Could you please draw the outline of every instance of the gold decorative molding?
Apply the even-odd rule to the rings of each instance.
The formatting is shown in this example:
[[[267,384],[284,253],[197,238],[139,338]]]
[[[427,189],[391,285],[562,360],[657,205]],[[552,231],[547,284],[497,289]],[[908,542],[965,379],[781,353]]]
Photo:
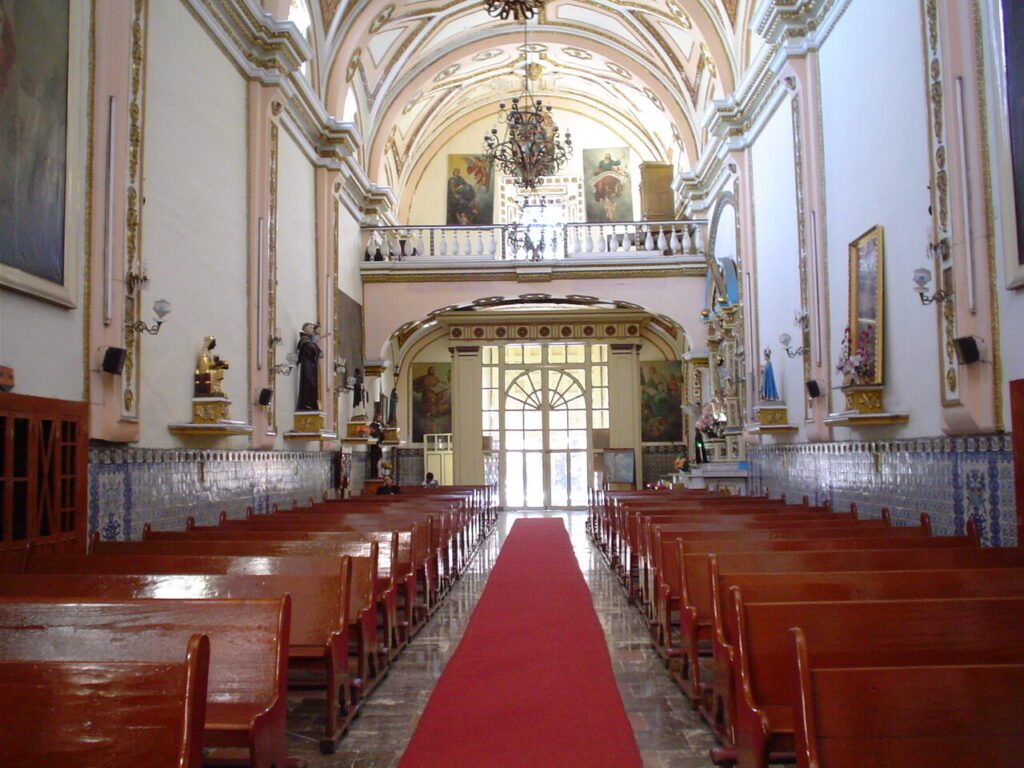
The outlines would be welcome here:
[[[455,344],[563,342],[593,342],[614,344],[626,339],[633,340],[639,338],[652,316],[639,312],[616,312],[593,313],[580,311],[565,317],[552,318],[552,314],[525,312],[521,313],[483,312],[442,314],[435,317],[440,324],[447,328],[449,341]]]
[[[142,222],[143,154],[147,26],[148,14],[148,0],[134,0],[132,13],[130,78],[129,87],[129,135],[127,181],[125,265],[127,275],[141,273],[142,254],[141,243]],[[138,288],[125,293],[123,310],[124,326],[123,345],[127,353],[121,379],[122,387],[122,418],[133,420],[138,418],[138,390],[140,383],[140,334],[133,329],[141,317],[140,294]]]

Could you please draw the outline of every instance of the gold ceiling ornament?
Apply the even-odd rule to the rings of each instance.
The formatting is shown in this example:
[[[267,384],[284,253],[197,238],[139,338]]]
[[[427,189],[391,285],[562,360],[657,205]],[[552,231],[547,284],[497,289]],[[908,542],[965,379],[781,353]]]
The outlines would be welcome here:
[[[534,17],[543,6],[543,0],[486,0],[487,14],[506,21],[511,15],[515,21],[524,21]]]
[[[518,189],[534,191],[541,185],[543,177],[556,175],[572,151],[571,135],[567,132],[562,142],[559,130],[553,119],[550,106],[546,106],[530,92],[530,80],[539,75],[540,66],[529,62],[528,26],[524,19],[524,48],[523,89],[520,95],[511,98],[509,109],[504,102],[499,104],[498,123],[504,126],[502,134],[496,126],[484,138],[484,154],[488,161],[506,175]]]

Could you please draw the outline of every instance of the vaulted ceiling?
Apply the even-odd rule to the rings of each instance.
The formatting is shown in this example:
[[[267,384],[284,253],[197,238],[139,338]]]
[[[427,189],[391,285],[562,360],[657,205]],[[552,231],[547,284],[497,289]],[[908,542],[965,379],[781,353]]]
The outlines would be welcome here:
[[[311,83],[332,116],[356,123],[365,140],[362,159],[370,179],[400,193],[425,155],[472,123],[495,114],[497,103],[520,92],[526,59],[540,67],[532,73],[531,90],[550,104],[606,125],[620,135],[633,137],[649,160],[672,162],[681,169],[697,161],[705,140],[700,123],[709,103],[732,93],[759,41],[747,30],[754,0],[550,0],[530,23],[498,20],[486,14],[484,0],[397,2],[377,0],[291,0],[294,21],[306,13],[311,24],[307,33],[315,52],[309,71]]]

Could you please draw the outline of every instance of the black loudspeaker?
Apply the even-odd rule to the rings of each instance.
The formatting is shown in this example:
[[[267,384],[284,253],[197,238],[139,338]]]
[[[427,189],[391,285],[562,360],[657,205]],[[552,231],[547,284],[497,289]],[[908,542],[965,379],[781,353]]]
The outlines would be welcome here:
[[[958,362],[959,364],[970,364],[980,361],[980,352],[977,340],[971,336],[955,338],[953,341]]]
[[[262,388],[259,392],[257,403],[261,406],[269,406],[271,403],[273,394],[273,390],[269,388]]]
[[[101,366],[102,372],[121,376],[126,359],[126,349],[115,347],[109,347],[105,350]]]
[[[817,381],[813,380],[809,380],[805,382],[808,395],[811,398],[816,398],[820,396],[821,392],[820,387]]]

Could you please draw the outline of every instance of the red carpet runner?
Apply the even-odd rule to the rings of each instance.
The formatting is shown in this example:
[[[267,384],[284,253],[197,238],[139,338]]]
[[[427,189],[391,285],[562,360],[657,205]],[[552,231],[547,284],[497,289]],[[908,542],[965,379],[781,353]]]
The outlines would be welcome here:
[[[613,677],[605,639],[563,523],[560,519],[516,520],[460,643],[442,675],[398,768],[640,768],[642,761]]]

